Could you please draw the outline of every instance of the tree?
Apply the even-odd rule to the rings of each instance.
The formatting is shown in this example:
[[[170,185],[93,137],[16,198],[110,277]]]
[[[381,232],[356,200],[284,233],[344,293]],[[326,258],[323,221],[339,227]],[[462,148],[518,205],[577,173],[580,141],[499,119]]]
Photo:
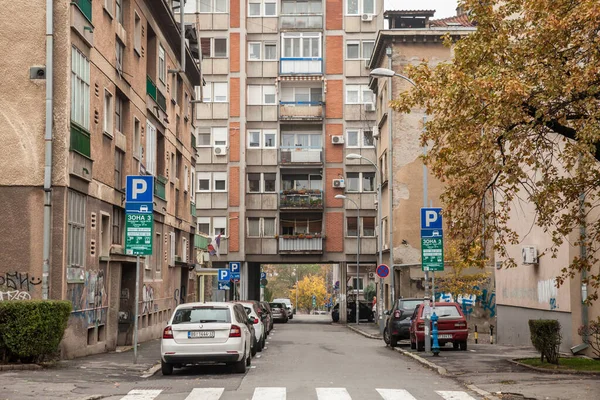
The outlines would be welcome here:
[[[458,41],[446,36],[446,43],[453,46],[454,61],[433,66],[424,63],[408,67],[406,72],[416,83],[417,87],[401,95],[392,105],[396,110],[408,113],[415,107],[423,108],[435,118],[429,118],[420,141],[428,146],[428,153],[424,160],[435,176],[446,184],[442,199],[451,234],[464,244],[461,253],[466,258],[471,243],[493,239],[495,249],[502,258],[509,257],[506,246],[519,244],[519,234],[510,224],[511,211],[525,204],[535,209],[535,223],[551,236],[553,244],[543,251],[555,258],[563,243],[587,247],[585,255],[574,258],[557,279],[559,285],[597,263],[600,246],[600,220],[590,218],[599,208],[600,158],[600,70],[600,45],[598,38],[600,11],[597,0],[461,0],[472,19],[477,22],[477,31]],[[587,276],[589,302],[597,299],[600,275],[592,273]],[[580,226],[585,226],[587,234],[580,234]],[[516,266],[515,262],[509,258],[508,266]]]
[[[309,312],[313,309],[322,307],[324,305],[327,292],[324,278],[317,275],[311,275],[303,278],[302,280],[298,282],[298,288],[290,289],[290,294],[294,299],[296,295],[296,289],[298,292],[298,304],[295,305],[297,309],[302,309]],[[312,299],[314,294],[316,297],[316,307],[313,307]]]
[[[445,261],[452,267],[445,271],[444,275],[436,279],[436,292],[451,294],[454,301],[457,301],[458,297],[468,295],[481,296],[482,292],[481,288],[489,280],[489,274],[485,273],[478,273],[466,274],[464,271],[470,268],[483,268],[485,264],[486,260],[481,257],[481,246],[476,245],[472,245],[467,258],[461,257],[460,250],[460,246],[457,242],[453,241],[446,246],[444,251]]]
[[[302,264],[298,265],[263,265],[263,271],[267,273],[267,277],[268,283],[267,287],[272,294],[273,298],[291,298],[290,289],[294,287],[296,283],[296,274],[298,274],[298,279],[301,280],[305,277],[311,275],[317,275],[325,278],[330,267],[330,265],[309,264]]]

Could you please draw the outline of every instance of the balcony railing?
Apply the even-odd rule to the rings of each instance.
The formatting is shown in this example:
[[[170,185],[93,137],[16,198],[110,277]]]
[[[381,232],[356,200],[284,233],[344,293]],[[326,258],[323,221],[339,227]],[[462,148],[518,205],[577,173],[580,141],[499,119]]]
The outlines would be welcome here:
[[[70,128],[70,150],[75,151],[89,158],[91,157],[91,149],[90,134],[85,129],[74,123],[71,123]]]
[[[314,237],[310,235],[298,236],[289,236],[283,235],[279,237],[279,253],[323,253],[323,237]]]
[[[323,102],[319,101],[295,102],[288,102],[280,101],[280,119],[305,120],[309,119],[318,120],[323,119]]]
[[[209,241],[210,239],[206,237],[196,234],[195,233],[194,243],[194,247],[198,249],[202,249],[206,250],[208,247]]]
[[[280,74],[289,75],[318,75],[322,74],[323,68],[323,59],[320,57],[280,57]]]
[[[279,151],[280,153],[280,164],[307,164],[314,163],[321,164],[323,163],[322,152],[322,147],[307,147],[281,146]]]
[[[280,191],[280,202],[279,209],[300,209],[323,210],[323,191],[319,190],[295,190],[293,191]]]
[[[72,0],[72,1],[81,11],[84,16],[91,22],[92,22],[92,0]]]
[[[165,97],[160,91],[157,87],[153,80],[148,76],[147,77],[147,93],[151,98],[155,100],[155,101],[162,110],[166,112],[166,99]]]
[[[319,14],[320,15],[316,15],[298,14],[293,15],[280,15],[280,24],[282,29],[319,29],[323,28],[323,16]]]
[[[190,202],[190,212],[192,217],[196,217],[196,206],[194,202]]]
[[[196,147],[196,137],[195,133],[192,133],[191,136],[191,145],[193,150],[191,151],[195,151]]]
[[[166,188],[167,178],[164,177],[159,175],[155,178],[154,191],[154,195],[166,201]]]

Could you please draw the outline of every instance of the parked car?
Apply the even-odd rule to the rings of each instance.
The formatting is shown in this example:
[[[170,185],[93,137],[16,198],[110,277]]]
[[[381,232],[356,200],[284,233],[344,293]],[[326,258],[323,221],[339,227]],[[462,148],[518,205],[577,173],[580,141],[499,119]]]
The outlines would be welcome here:
[[[366,303],[359,301],[359,320],[366,320],[370,322],[374,322],[374,314],[370,307]],[[347,303],[347,322],[356,322],[356,302],[352,301]],[[333,322],[339,322],[339,303],[334,306],[331,314]]]
[[[384,342],[392,347],[397,346],[398,341],[401,340],[410,339],[410,327],[411,319],[415,309],[418,305],[423,303],[423,299],[413,298],[409,298],[405,299],[397,299],[391,310],[384,312],[389,317],[387,317],[384,329],[383,336]]]
[[[223,363],[233,366],[235,372],[244,373],[251,363],[252,329],[249,323],[249,318],[241,305],[219,302],[187,303],[178,306],[169,320],[161,340],[161,367],[163,375],[171,375],[174,367],[204,362]]]
[[[264,321],[261,318],[258,303],[259,302],[247,300],[249,301],[239,301],[234,303],[241,304],[244,308],[248,317],[252,319],[255,336],[254,348],[257,352],[261,352],[265,345],[266,339],[266,330]]]
[[[287,323],[289,319],[286,306],[284,303],[271,302],[269,304],[272,311],[274,321],[276,322],[280,322]]]
[[[267,321],[266,325],[267,329],[267,333],[268,335],[273,328],[274,321],[273,320],[273,314],[271,309],[269,303],[265,301],[261,301],[259,304],[263,314],[267,315]]]
[[[286,306],[288,317],[290,320],[293,319],[294,314],[295,312],[292,305],[291,300],[286,298],[277,298],[279,299],[274,299],[273,302],[278,303],[284,303]]]
[[[467,343],[468,333],[467,322],[459,304],[452,302],[437,302],[435,305],[435,311],[438,318],[438,342],[441,347],[449,343],[453,344],[454,349],[467,350]],[[410,334],[411,348],[423,351],[425,343],[424,340],[424,317],[423,319],[424,304],[418,305],[413,314],[410,327]]]

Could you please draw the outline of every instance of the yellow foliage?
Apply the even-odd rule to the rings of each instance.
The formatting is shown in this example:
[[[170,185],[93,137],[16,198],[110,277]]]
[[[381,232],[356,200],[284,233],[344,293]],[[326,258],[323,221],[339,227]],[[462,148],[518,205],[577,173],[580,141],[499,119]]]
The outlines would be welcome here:
[[[316,296],[316,307],[318,308],[323,306],[325,302],[325,298],[327,294],[325,281],[322,276],[310,275],[305,277],[300,281],[298,283],[298,287],[290,290],[290,294],[292,301],[295,301],[296,295],[296,290],[298,293],[298,304],[295,305],[297,309],[309,310],[313,309],[312,296]]]
[[[436,291],[443,293],[450,293],[455,300],[461,295],[473,295],[477,296],[481,295],[481,289],[489,278],[489,273],[484,273],[464,274],[465,270],[471,268],[475,267],[480,269],[484,267],[487,260],[481,257],[481,246],[478,244],[473,244],[469,246],[460,244],[457,240],[449,242],[444,251],[445,257],[445,261],[452,267],[445,271],[445,275],[436,280]]]

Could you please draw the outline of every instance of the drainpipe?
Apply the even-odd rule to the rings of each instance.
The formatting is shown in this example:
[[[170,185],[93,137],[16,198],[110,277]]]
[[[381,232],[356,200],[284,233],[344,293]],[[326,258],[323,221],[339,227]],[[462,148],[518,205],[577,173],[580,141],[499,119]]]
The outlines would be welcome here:
[[[45,134],[44,138],[45,144],[44,183],[44,205],[43,228],[43,260],[42,283],[42,300],[48,300],[49,296],[50,247],[51,233],[52,169],[52,142],[53,138],[52,134],[53,126],[53,0],[46,0],[46,94],[45,103],[46,107],[45,116]]]
[[[394,245],[393,236],[394,232],[393,215],[393,188],[394,184],[393,143],[393,115],[392,110],[388,105],[388,133],[389,137],[388,152],[388,170],[389,178],[388,183],[389,209],[388,213],[389,217],[388,225],[389,229],[389,262],[392,267],[391,270],[392,274],[391,279],[391,305],[394,305],[396,297],[395,292],[395,268],[393,267],[394,263]],[[388,77],[388,101],[391,102],[393,98],[393,91],[392,89],[393,77]],[[392,71],[392,48],[391,45],[385,49],[388,57],[388,68]]]
[[[185,49],[186,51],[185,34],[185,23],[184,19],[185,15],[184,10],[185,4],[185,0],[180,0],[180,19],[181,41],[181,58],[180,63],[181,73],[185,73],[186,58],[186,54]]]

